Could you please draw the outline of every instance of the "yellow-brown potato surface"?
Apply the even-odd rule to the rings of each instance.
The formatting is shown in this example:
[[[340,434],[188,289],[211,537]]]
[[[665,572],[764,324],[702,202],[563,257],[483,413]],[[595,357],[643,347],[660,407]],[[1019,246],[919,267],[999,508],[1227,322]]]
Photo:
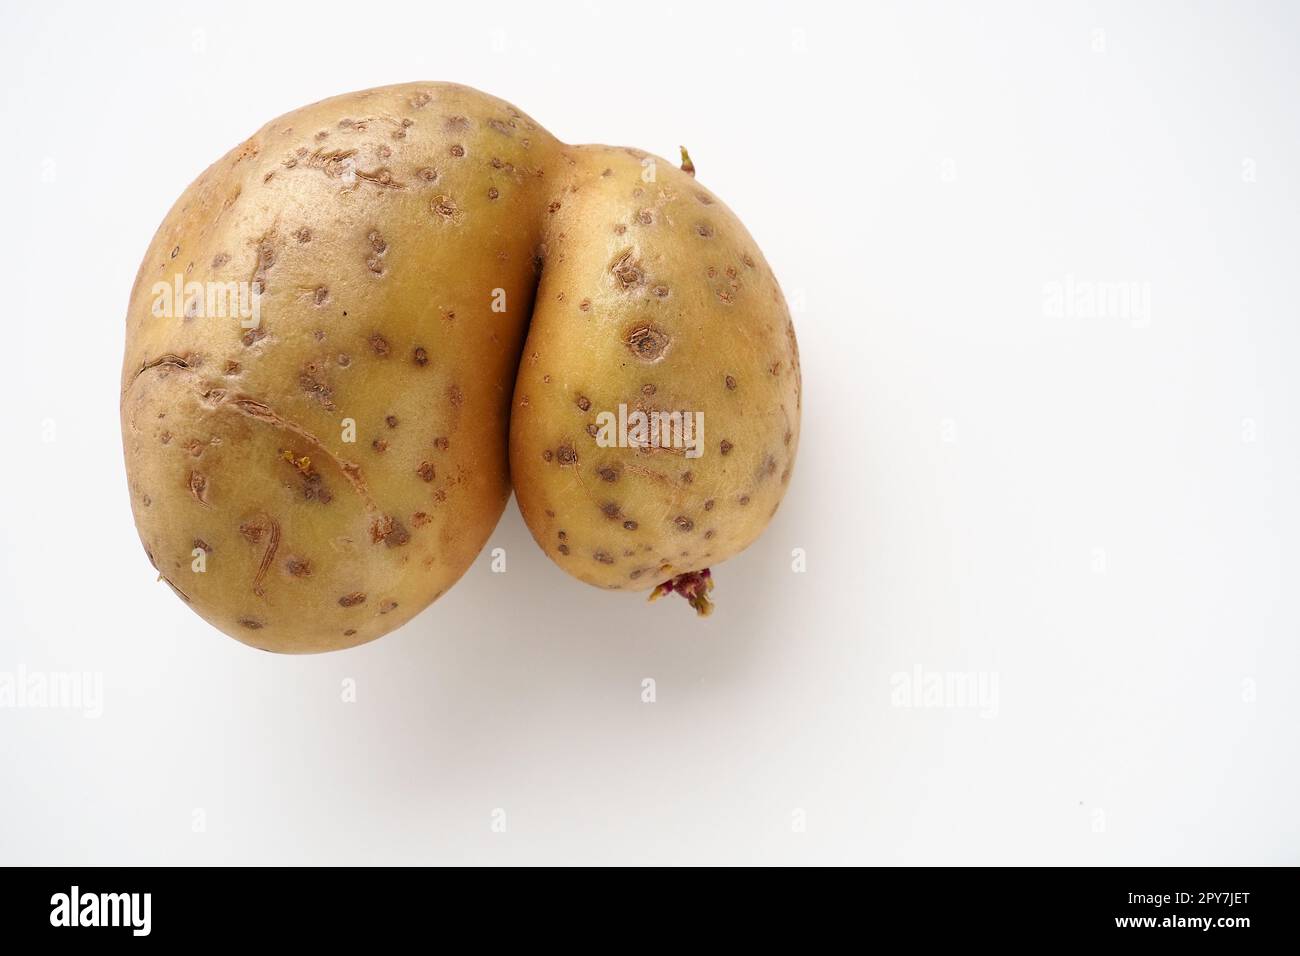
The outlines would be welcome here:
[[[788,311],[776,280],[750,235],[715,195],[668,162],[636,150],[580,146],[570,151],[577,161],[569,190],[548,231],[547,257],[515,390],[511,422],[511,461],[517,500],[533,535],[554,561],[585,582],[610,589],[648,589],[675,575],[708,567],[746,548],[768,524],[790,478],[798,439],[800,390],[797,350]],[[677,411],[701,424],[688,446],[632,440],[626,447],[612,446],[599,425],[624,410],[661,414]]]
[[[778,286],[752,239],[718,199],[679,170],[636,150],[563,146],[524,113],[493,97],[453,84],[415,83],[334,97],[272,121],[204,172],[179,199],[152,240],[130,297],[120,411],[131,500],[142,543],[159,574],[199,615],[243,642],[270,650],[306,653],[361,644],[397,627],[447,590],[473,562],[499,518],[513,479],[523,515],[547,553],[580,579],[605,587],[650,588],[663,576],[718,562],[746,546],[765,526],[788,480],[798,436],[799,372],[793,334]],[[671,450],[599,449],[586,429],[588,413],[621,402],[703,411],[707,445],[695,460]]]

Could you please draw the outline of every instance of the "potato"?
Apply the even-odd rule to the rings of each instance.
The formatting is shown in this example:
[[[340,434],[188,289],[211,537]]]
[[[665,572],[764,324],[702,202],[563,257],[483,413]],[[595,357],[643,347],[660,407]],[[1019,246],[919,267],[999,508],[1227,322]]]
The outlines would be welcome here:
[[[801,399],[800,369],[794,332],[779,285],[750,235],[731,211],[685,172],[638,150],[578,146],[567,153],[574,159],[569,190],[550,227],[546,262],[517,380],[511,422],[511,465],[518,506],[538,543],[567,572],[593,585],[613,589],[681,590],[702,615],[709,612],[709,567],[745,549],[769,523],[789,482],[798,440]]]
[[[708,578],[691,574],[742,549],[762,530],[781,496],[798,439],[799,363],[785,307],[773,275],[734,216],[685,174],[640,152],[563,145],[510,104],[455,84],[417,83],[338,96],[272,121],[208,169],[177,201],[152,241],[131,292],[120,408],[129,486],[139,536],[161,579],[206,620],[245,643],[277,652],[315,652],[360,644],[396,628],[446,591],[481,551],[509,496],[511,458],[521,511],[546,552],[578,578],[604,587],[651,588],[668,576],[703,609]],[[704,413],[710,447],[697,459],[678,449],[603,448],[585,428],[599,410],[622,402],[644,409],[678,407]]]
[[[274,120],[207,170],[183,195],[159,228],[138,275],[129,308],[121,409],[130,491],[140,537],[159,574],[204,618],[243,642],[278,651],[318,651],[362,643],[399,626],[451,586],[480,552],[508,499],[507,431],[511,386],[536,284],[535,257],[553,188],[547,173],[561,165],[557,142],[509,104],[463,87],[417,83],[336,97]],[[260,321],[212,314],[227,282],[260,291]],[[156,310],[178,279],[194,288]]]

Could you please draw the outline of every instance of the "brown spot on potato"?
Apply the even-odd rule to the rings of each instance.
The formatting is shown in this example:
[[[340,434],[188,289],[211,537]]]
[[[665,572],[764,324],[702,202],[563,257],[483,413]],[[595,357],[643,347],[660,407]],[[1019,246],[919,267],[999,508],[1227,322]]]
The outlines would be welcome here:
[[[390,599],[384,601],[381,605],[379,611],[380,614],[386,614],[397,608],[399,604],[395,601]]]
[[[449,440],[445,437],[438,437],[434,439],[433,445],[440,451],[447,451],[449,447]]]
[[[601,507],[602,513],[608,518],[613,519],[618,517],[620,513],[620,508],[618,504],[613,502],[606,502]]]
[[[714,499],[709,499],[704,502],[703,508],[706,512],[712,510],[715,504]]]
[[[588,411],[591,407],[591,403],[589,399],[583,395],[579,395],[576,399],[576,405],[584,412]]]
[[[463,403],[463,394],[460,388],[456,384],[448,385],[447,393],[448,399],[453,407],[460,407]]]
[[[451,198],[444,195],[440,195],[435,197],[431,200],[430,207],[433,213],[441,218],[448,220],[454,219],[459,209]]]
[[[723,439],[720,443],[720,453],[725,456],[731,452],[734,446],[729,440]]]
[[[243,627],[252,630],[256,630],[261,629],[265,626],[263,622],[257,619],[249,617],[242,617],[238,619],[238,624]]]
[[[567,555],[571,552],[567,544],[559,544],[557,547],[558,552],[563,555]]]
[[[692,530],[694,526],[694,521],[684,515],[680,515],[674,519],[674,523],[679,530],[684,532],[688,532]]]
[[[285,569],[287,573],[294,577],[307,577],[311,575],[311,568],[310,561],[294,557],[290,557],[285,564]]]
[[[314,363],[310,363],[302,371],[299,376],[299,384],[303,391],[318,402],[325,410],[335,410],[335,405],[333,399],[332,389],[318,377],[322,374],[322,370]]]
[[[660,329],[652,325],[638,324],[628,331],[624,340],[626,346],[640,361],[654,363],[662,360],[670,342],[670,337]]]
[[[383,541],[388,548],[398,547],[407,544],[410,539],[409,533],[398,519],[390,515],[386,515],[375,519],[372,523],[370,531],[372,543]]]
[[[430,482],[435,478],[436,474],[435,466],[431,463],[423,460],[416,470],[419,477],[426,482]]]
[[[637,521],[629,519],[623,522],[623,527],[627,530],[631,531],[635,531],[639,527]]]
[[[357,606],[364,603],[367,598],[366,594],[362,592],[353,592],[340,597],[338,600],[339,605],[346,608]]]
[[[611,565],[615,563],[615,559],[606,552],[602,550],[598,550],[591,555],[597,562],[608,565]]]
[[[368,341],[371,348],[375,354],[381,357],[388,357],[390,350],[388,342],[382,335],[376,333],[371,335]]]
[[[625,292],[640,285],[644,282],[644,273],[639,263],[634,257],[633,250],[629,248],[620,252],[610,265],[610,269],[619,285]]]
[[[395,415],[388,415],[385,419],[385,423],[390,429],[398,427],[399,421]]]
[[[429,363],[428,354],[425,348],[421,347],[416,347],[413,352],[413,359],[416,365],[422,367]]]
[[[389,446],[389,444],[386,440],[380,439],[376,439],[372,441],[372,446],[373,450],[379,453],[385,452]]]
[[[737,386],[737,380],[732,376],[728,374],[725,378],[725,385],[728,390],[735,390]]]
[[[561,465],[570,465],[578,462],[578,455],[574,448],[571,444],[564,444],[559,447],[556,452],[558,460]]]
[[[618,473],[616,469],[606,465],[598,470],[599,477],[604,481],[609,482],[615,482],[618,478]]]
[[[188,487],[191,494],[200,504],[207,506],[208,504],[205,496],[207,488],[207,477],[199,472],[191,472],[189,478]]]

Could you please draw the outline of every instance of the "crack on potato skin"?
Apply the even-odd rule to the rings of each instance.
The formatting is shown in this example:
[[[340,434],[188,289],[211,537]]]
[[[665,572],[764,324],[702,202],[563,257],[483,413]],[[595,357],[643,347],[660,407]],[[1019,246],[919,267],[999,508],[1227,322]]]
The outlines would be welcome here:
[[[130,388],[140,376],[146,372],[163,367],[169,366],[187,371],[192,370],[187,358],[173,353],[165,353],[155,358],[144,362],[133,374],[131,381],[123,392],[123,400]]]
[[[296,435],[326,455],[341,471],[353,489],[363,501],[367,511],[377,511],[378,507],[370,495],[359,465],[337,456],[318,438],[306,429],[294,422],[280,416],[265,404],[244,396],[221,403],[248,417]]]
[[[270,534],[268,544],[253,580],[252,588],[254,595],[265,598],[265,591],[262,584],[279,548],[281,537],[281,529],[279,521],[268,514],[265,518],[269,526]]]
[[[188,488],[193,498],[201,505],[205,507],[211,507],[205,496],[207,487],[207,477],[201,473],[193,470],[190,474],[188,482]]]
[[[299,424],[281,416],[265,403],[246,395],[232,395],[225,389],[199,378],[195,390],[196,394],[215,410],[225,408],[252,419],[293,434],[324,454],[344,475],[353,489],[363,501],[367,511],[377,511],[377,507],[369,492],[358,465],[336,455],[316,436]],[[169,354],[146,363],[140,371],[169,367],[175,367],[197,377],[197,372],[183,359]]]
[[[159,572],[159,579],[163,581],[183,600],[187,603],[192,603],[190,596],[180,588],[166,575]]]
[[[356,148],[325,150],[318,147],[312,152],[301,146],[295,153],[280,163],[284,169],[318,172],[333,180],[342,180],[346,185],[348,176],[384,189],[406,189],[406,184],[392,178],[391,171],[385,167],[369,170],[363,170],[357,167],[355,160],[358,152]],[[354,131],[365,131],[365,125],[357,125],[348,129]]]

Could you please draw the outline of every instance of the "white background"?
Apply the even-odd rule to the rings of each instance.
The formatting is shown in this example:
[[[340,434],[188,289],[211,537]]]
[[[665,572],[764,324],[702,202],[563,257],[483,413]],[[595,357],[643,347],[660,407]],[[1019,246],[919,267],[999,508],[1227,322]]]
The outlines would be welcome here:
[[[1300,614],[1298,608],[1300,149],[1300,14],[1292,4],[1055,4],[343,3],[308,3],[21,4],[0,13],[3,358],[1,673],[74,671],[103,675],[103,717],[67,710],[0,707],[0,863],[1300,863]],[[744,218],[794,303],[806,387],[801,455],[783,508],[755,547],[717,569],[717,614],[698,623],[685,606],[604,593],[568,578],[533,545],[512,503],[489,544],[508,553],[507,573],[492,574],[488,551],[448,595],[401,631],[354,651],[304,658],[259,654],[210,629],[156,580],[132,527],[118,435],[118,381],[127,295],[149,238],[176,196],[209,163],[273,116],[330,94],[412,79],[461,81],[514,102],[566,141],[632,144],[669,157],[687,143],[704,181]],[[980,674],[998,690],[980,706],[899,707],[916,671],[926,675]],[[1149,311],[1051,307],[1053,282],[1084,289],[1125,282],[1149,295]],[[642,679],[656,680],[657,702],[642,703]]]

